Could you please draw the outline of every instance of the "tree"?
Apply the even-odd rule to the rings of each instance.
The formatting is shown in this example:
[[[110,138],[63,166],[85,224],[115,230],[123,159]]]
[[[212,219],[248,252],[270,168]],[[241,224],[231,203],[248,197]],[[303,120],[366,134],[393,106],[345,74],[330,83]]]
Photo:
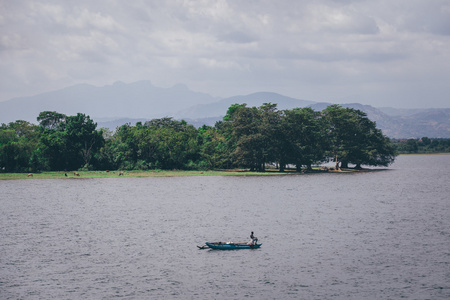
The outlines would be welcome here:
[[[41,132],[40,139],[38,146],[39,151],[35,160],[40,162],[40,169],[47,170],[60,170],[71,169],[68,163],[71,159],[68,154],[65,134],[63,131],[52,129],[46,129]]]
[[[283,146],[280,152],[284,158],[284,161],[297,166],[297,171],[300,171],[301,167],[305,165],[308,170],[312,169],[312,164],[324,160],[326,143],[325,136],[325,128],[321,117],[321,113],[315,111],[310,108],[300,108],[302,109],[285,110],[284,115],[282,128],[283,136]]]
[[[65,116],[63,121],[54,121],[65,115],[52,112],[45,112],[40,114],[41,117],[44,116],[49,118],[41,118],[41,126],[42,130],[40,142],[41,148],[41,154],[44,158],[45,164],[50,170],[75,170],[84,166],[91,168],[90,163],[93,156],[100,148],[104,143],[104,139],[102,135],[102,131],[96,131],[97,124],[92,121],[89,116],[79,113],[75,116]],[[51,118],[52,122],[49,121]]]
[[[229,153],[225,136],[219,132],[216,128],[204,125],[204,126],[198,129],[198,137],[200,149],[200,158],[199,167],[202,168],[212,169],[221,168],[225,168],[229,162]]]
[[[231,123],[233,137],[236,141],[236,148],[233,155],[238,163],[239,164],[245,167],[249,167],[251,170],[264,171],[266,151],[265,147],[266,145],[262,131],[262,120],[260,111],[255,107],[247,107],[245,103],[242,105],[234,105],[230,107],[224,120]]]
[[[65,120],[66,116],[66,115],[53,111],[44,111],[38,114],[40,115],[37,117],[37,121],[39,122],[41,127],[47,129],[55,129]]]
[[[367,160],[363,160],[355,161],[357,169],[361,168],[361,164],[364,164],[374,166],[387,166],[394,162],[396,154],[395,148],[393,144],[390,139],[382,134],[381,130],[377,129],[374,129],[371,134],[369,138],[369,143],[366,149],[367,155]]]
[[[184,120],[180,121],[173,120],[172,118],[162,118],[145,122],[145,124],[139,123],[135,126],[125,125],[119,128],[111,144],[115,148],[113,149],[116,164],[119,168],[130,169],[184,169],[195,168],[200,156],[199,152],[198,137],[198,131],[191,125],[187,124]]]
[[[412,138],[410,139],[408,139],[406,143],[406,147],[405,147],[407,152],[412,153],[417,153],[418,151],[418,147],[417,140]]]
[[[3,124],[0,128],[0,171],[13,172],[26,172],[30,171],[30,161],[36,148],[37,143],[39,136],[37,129],[37,126],[23,120],[19,120],[14,122],[11,122],[7,125]]]
[[[387,165],[393,162],[395,157],[395,153],[389,139],[383,136],[381,131],[376,128],[375,122],[369,120],[364,112],[350,108],[343,108],[337,105],[331,105],[324,110],[324,116],[328,126],[328,135],[329,151],[330,155],[335,162],[335,168],[339,170],[339,162],[342,168],[347,168],[349,163],[356,164],[356,168],[360,168],[362,164],[371,165]]]
[[[431,144],[431,139],[427,137],[422,137],[420,141],[421,141],[421,143],[425,146],[427,146]]]
[[[103,135],[101,130],[96,131],[97,124],[87,116],[79,112],[76,116],[67,116],[64,123],[64,127],[66,135],[67,151],[71,154],[74,164],[70,167],[75,168],[80,165],[88,167],[94,152],[96,152],[104,143]]]
[[[220,137],[223,137],[222,143],[221,141],[218,146],[220,150],[220,157],[223,163],[222,166],[224,168],[231,168],[237,166],[235,159],[233,158],[233,154],[236,149],[236,140],[233,134],[232,123],[225,121],[219,121],[214,124],[214,129]]]
[[[107,143],[111,146],[111,150],[113,159],[112,163],[114,164],[116,168],[125,169],[132,169],[135,167],[138,157],[138,147],[137,140],[135,137],[137,128],[132,126],[128,123],[127,123],[117,128],[116,132],[112,140]]]
[[[259,107],[260,116],[261,120],[260,125],[260,131],[262,136],[263,150],[262,156],[263,154],[262,171],[265,167],[265,164],[270,163],[274,163],[279,156],[278,154],[280,147],[282,136],[280,133],[280,128],[282,116],[282,112],[278,111],[277,104],[267,103],[263,103],[263,105]]]

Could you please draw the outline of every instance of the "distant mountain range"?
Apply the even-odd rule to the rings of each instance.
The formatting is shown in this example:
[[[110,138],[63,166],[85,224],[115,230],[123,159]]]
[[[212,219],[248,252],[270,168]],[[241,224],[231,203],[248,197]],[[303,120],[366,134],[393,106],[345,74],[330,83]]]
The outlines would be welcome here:
[[[196,105],[184,110],[179,111],[176,113],[176,117],[188,118],[188,119],[209,118],[220,116],[224,116],[231,105],[238,103],[240,104],[245,103],[250,107],[256,106],[260,106],[264,103],[276,103],[279,110],[280,109],[291,109],[297,107],[304,107],[310,105],[317,103],[316,102],[292,98],[275,93],[269,92],[259,92],[251,94],[229,97],[213,103]]]
[[[349,107],[363,111],[368,115],[369,119],[376,122],[378,128],[382,130],[384,134],[392,138],[402,139],[407,138],[419,138],[423,137],[438,138],[450,138],[450,108],[442,109],[405,109],[383,108],[376,108],[369,105],[364,105],[357,103],[341,104],[342,107]],[[321,110],[331,103],[317,104],[310,106],[316,110]]]
[[[277,104],[278,109],[290,109],[298,107],[311,107],[316,110],[321,110],[332,104],[297,99],[270,92],[262,92],[220,99],[206,94],[192,91],[183,85],[176,85],[170,88],[162,88],[153,86],[150,81],[140,81],[128,84],[120,82],[102,87],[98,87],[86,84],[77,85],[51,92],[39,94],[35,96],[15,98],[8,101],[0,102],[0,123],[7,123],[19,120],[25,120],[37,124],[36,118],[41,111],[55,111],[69,115],[74,115],[79,112],[87,114],[98,123],[98,127],[105,127],[113,130],[117,127],[126,123],[134,124],[139,121],[144,122],[151,119],[169,116],[179,119],[183,119],[195,126],[213,125],[225,115],[229,106],[236,103],[245,103],[249,106],[259,106],[268,102]],[[392,138],[418,138],[426,136],[432,138],[450,138],[450,108],[440,109],[398,109],[386,107],[378,108],[357,103],[349,103],[340,106],[354,108],[366,112],[371,120],[375,121],[384,134]]]
[[[189,108],[190,106],[205,103],[209,103],[220,100],[204,93],[193,92],[183,85],[177,85],[170,88],[162,88],[153,86],[150,81],[140,81],[128,84],[120,82],[101,87],[85,84],[76,85],[59,90],[28,97],[15,98],[4,102],[0,102],[0,122],[10,122],[19,119],[36,122],[36,118],[41,111],[48,110],[57,111],[70,116],[80,112],[87,114],[94,118],[155,118],[165,115],[169,115],[176,111]]]

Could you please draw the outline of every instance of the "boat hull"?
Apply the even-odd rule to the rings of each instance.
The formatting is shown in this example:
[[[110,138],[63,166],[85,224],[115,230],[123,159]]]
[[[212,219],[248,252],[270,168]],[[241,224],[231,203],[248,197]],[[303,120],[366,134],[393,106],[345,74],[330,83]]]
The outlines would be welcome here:
[[[249,249],[255,249],[259,248],[262,244],[257,244],[253,245],[245,243],[231,243],[213,242],[215,243],[206,242],[206,244],[209,248],[217,250],[230,250]]]

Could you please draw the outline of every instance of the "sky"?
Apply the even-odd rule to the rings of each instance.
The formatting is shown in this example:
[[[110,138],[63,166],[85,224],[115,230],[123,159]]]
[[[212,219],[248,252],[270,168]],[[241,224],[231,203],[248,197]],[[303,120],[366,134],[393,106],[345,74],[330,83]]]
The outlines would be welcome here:
[[[103,86],[119,81],[130,83],[141,80],[149,80],[157,87],[170,87],[181,82],[193,90],[219,97],[227,97],[265,91],[278,93],[295,98],[321,102],[342,103],[359,102],[377,107],[416,108],[450,108],[450,0],[444,0],[263,0],[200,0],[196,1],[110,0],[0,0],[0,101],[59,89],[81,83]]]

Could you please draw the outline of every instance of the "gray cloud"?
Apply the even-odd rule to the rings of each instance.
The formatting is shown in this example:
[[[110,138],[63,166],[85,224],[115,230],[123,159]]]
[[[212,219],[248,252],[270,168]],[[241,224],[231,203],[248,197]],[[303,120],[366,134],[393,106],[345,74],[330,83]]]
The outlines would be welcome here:
[[[175,1],[93,1],[19,0],[0,2],[0,100],[29,95],[80,83],[101,85],[110,84],[118,80],[129,82],[145,79],[151,80],[155,85],[166,86],[183,83],[195,90],[211,93],[216,96],[228,96],[264,90],[316,101],[342,101],[357,96],[360,102],[376,106],[417,107],[449,107],[450,49],[450,4],[445,0],[425,1],[414,0],[346,1],[321,0],[317,1],[239,1],[235,0]]]

